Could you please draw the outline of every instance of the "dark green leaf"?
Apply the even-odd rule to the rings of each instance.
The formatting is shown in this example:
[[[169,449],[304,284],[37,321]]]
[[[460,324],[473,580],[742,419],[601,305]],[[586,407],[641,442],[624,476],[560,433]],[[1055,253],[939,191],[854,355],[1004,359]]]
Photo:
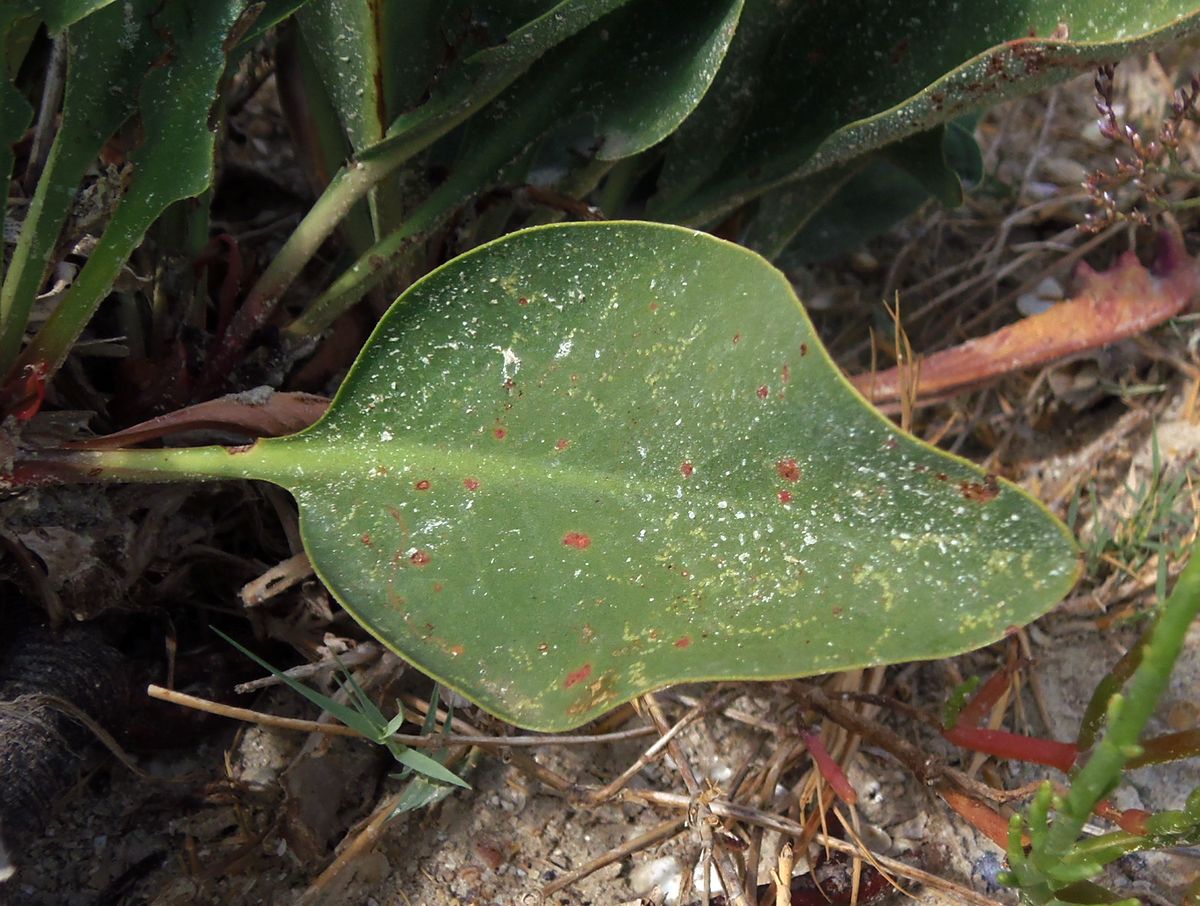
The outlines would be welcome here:
[[[781,253],[779,245],[748,243],[786,268],[823,261],[852,251],[890,229],[925,203],[939,183],[950,201],[959,196],[963,182],[977,184],[982,176],[982,159],[974,138],[964,126],[956,122],[946,125],[944,138],[935,159],[919,165],[898,163],[899,153],[878,156],[868,162],[843,183],[836,176],[846,168],[815,176],[772,193],[761,201],[762,207],[770,211],[779,211],[781,219],[802,209],[787,202],[809,186],[833,189],[821,208],[815,211],[792,233],[785,236],[786,248]],[[761,231],[761,213],[752,225],[753,235]],[[931,149],[924,149],[928,157],[935,157]],[[895,147],[904,148],[909,142],[901,142]],[[918,178],[917,172],[923,173],[926,179]]]
[[[289,332],[301,336],[317,333],[382,278],[381,262],[389,260],[436,226],[460,204],[494,185],[503,169],[558,123],[583,121],[589,135],[583,149],[599,147],[601,156],[637,153],[666,137],[694,108],[716,72],[741,9],[741,0],[664,0],[649,7],[634,5],[618,11],[596,26],[551,51],[468,125],[462,158],[451,168],[450,175],[398,228],[366,252],[319,298]]]
[[[14,161],[12,146],[22,135],[32,119],[33,109],[29,102],[10,80],[15,74],[25,50],[22,38],[26,25],[33,19],[22,9],[15,5],[0,8],[0,49],[6,52],[4,71],[0,73],[0,183],[7,189]],[[0,301],[0,326],[8,317],[8,309]],[[0,277],[4,272],[3,256],[0,256]]]
[[[654,217],[705,223],[777,186],[820,172],[998,101],[1043,87],[1110,60],[1163,45],[1200,30],[1200,12],[1190,0],[1109,4],[1083,0],[995,0],[954,11],[936,0],[903,0],[883,6],[864,0],[821,0],[765,10],[759,14],[784,18],[772,32],[734,45],[730,75],[719,77],[709,102],[697,110],[697,126],[682,131],[670,148],[660,197],[650,211]],[[751,109],[737,114],[735,135],[720,121],[736,97]],[[720,134],[719,151],[707,146]]]

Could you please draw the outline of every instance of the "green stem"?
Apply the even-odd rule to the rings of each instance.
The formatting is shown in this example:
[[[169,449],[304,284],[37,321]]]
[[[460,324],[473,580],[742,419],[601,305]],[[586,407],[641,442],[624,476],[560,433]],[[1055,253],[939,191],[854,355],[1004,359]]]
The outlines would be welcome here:
[[[282,296],[304,266],[340,222],[380,179],[402,162],[383,158],[368,163],[353,161],[337,172],[324,192],[290,236],[272,262],[259,278],[232,320],[219,345],[214,351],[198,384],[197,396],[205,396],[218,389],[238,362],[243,350],[256,332],[265,326]]]
[[[210,446],[162,449],[126,449],[99,451],[52,451],[17,460],[12,469],[12,485],[19,486],[53,482],[76,483],[204,481],[224,479],[266,479],[258,444],[243,446]]]
[[[343,273],[291,323],[282,332],[286,341],[297,346],[309,338],[316,337],[375,286],[382,282],[388,271],[388,264],[414,241],[433,229],[449,215],[454,206],[440,203],[439,192],[417,209],[401,227],[374,245]]]
[[[1157,703],[1167,688],[1173,667],[1182,649],[1188,628],[1200,611],[1200,549],[1199,542],[1194,549],[1189,563],[1180,576],[1172,593],[1162,606],[1160,616],[1143,651],[1141,663],[1131,679],[1127,697],[1113,696],[1107,731],[1090,759],[1074,778],[1069,792],[1049,833],[1040,861],[1049,866],[1071,852],[1096,804],[1109,793],[1129,760],[1138,754],[1138,740]]]
[[[197,395],[208,395],[223,384],[255,332],[265,326],[284,293],[317,250],[354,206],[385,178],[417,153],[467,119],[492,100],[527,68],[528,63],[502,68],[489,76],[490,84],[464,96],[453,95],[413,114],[398,131],[392,132],[379,144],[362,152],[357,159],[342,167],[252,288],[210,360],[198,385]]]
[[[563,104],[603,45],[601,41],[595,39],[577,44],[554,72],[555,78],[529,78],[523,90],[516,89],[505,96],[504,114],[482,125],[486,135],[456,167],[452,175],[419,206],[402,226],[372,246],[294,321],[283,330],[286,339],[297,345],[320,333],[384,278],[392,261],[406,248],[441,224],[457,206],[494,182],[497,174],[557,121]]]
[[[1168,209],[1174,211],[1186,210],[1200,206],[1200,197],[1194,197],[1178,201],[1167,201],[1164,206]]]

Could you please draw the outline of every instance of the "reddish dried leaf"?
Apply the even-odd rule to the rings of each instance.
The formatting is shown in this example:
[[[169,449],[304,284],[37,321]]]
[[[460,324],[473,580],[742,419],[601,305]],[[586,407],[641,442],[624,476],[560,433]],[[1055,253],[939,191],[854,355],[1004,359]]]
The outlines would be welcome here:
[[[921,361],[916,396],[927,403],[1026,368],[1045,365],[1068,356],[1141,334],[1188,309],[1200,293],[1200,278],[1194,261],[1188,257],[1178,232],[1164,231],[1159,236],[1155,265],[1148,270],[1132,252],[1126,252],[1111,269],[1098,274],[1083,262],[1076,270],[1080,288],[1075,297],[988,335],[931,355]],[[893,403],[900,399],[904,381],[900,367],[852,377],[852,383],[875,403]]]
[[[69,446],[78,449],[102,450],[126,447],[182,432],[201,430],[230,432],[255,438],[280,436],[295,433],[313,424],[325,411],[329,403],[327,398],[305,393],[249,391],[219,398],[177,410],[111,434],[76,442]]]

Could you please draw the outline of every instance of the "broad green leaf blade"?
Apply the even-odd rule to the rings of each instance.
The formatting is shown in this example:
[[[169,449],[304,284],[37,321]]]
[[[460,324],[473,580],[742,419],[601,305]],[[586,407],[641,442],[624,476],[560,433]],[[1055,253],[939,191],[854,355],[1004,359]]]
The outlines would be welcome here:
[[[44,21],[49,32],[56,33],[82,19],[111,4],[114,0],[17,0],[16,5],[23,5],[36,11],[36,16]]]
[[[640,152],[666,138],[693,112],[709,88],[727,52],[743,9],[743,0],[691,0],[690,4],[658,0],[652,4],[635,4],[614,15],[614,32],[606,42],[608,52],[599,60],[595,83],[577,95],[575,115],[592,118],[599,147],[597,158],[614,161]]]
[[[152,37],[150,17],[160,4],[159,0],[134,0],[129,5],[111,4],[72,26],[68,34],[67,82],[61,123],[28,210],[0,295],[0,372],[5,372],[19,351],[29,313],[44,278],[56,241],[86,169],[93,164],[103,144],[136,109],[138,87],[150,65],[163,48]],[[120,53],[110,52],[117,45],[126,49]]]
[[[768,62],[788,21],[789,6],[770,0],[746,0],[743,15],[715,81],[693,115],[680,126],[668,145],[668,150],[649,210],[652,217],[681,204],[714,174],[741,134],[754,108],[753,99],[762,89],[762,82],[770,76]]]
[[[148,32],[159,45],[162,62],[146,73],[139,99],[145,139],[132,156],[134,176],[105,232],[70,290],[18,361],[18,365],[40,363],[53,373],[108,291],[120,269],[156,218],[173,202],[202,193],[211,183],[216,133],[209,122],[219,80],[225,68],[226,43],[246,4],[246,0],[211,0],[202,4],[168,3],[157,9]]]
[[[738,65],[719,77],[709,98],[697,111],[698,120],[671,144],[658,199],[649,207],[651,217],[704,223],[780,185],[812,175],[975,110],[1038,89],[1109,61],[1159,47],[1200,31],[1200,12],[1192,0],[1144,0],[1128,3],[1098,3],[1093,0],[991,0],[954,12],[936,0],[899,0],[884,7],[866,0],[822,0],[788,6],[780,28],[761,40],[771,48],[735,41],[729,59]],[[735,134],[723,118],[734,97],[748,98],[749,111],[737,113]],[[714,152],[712,135],[723,135],[722,152]]]
[[[1066,528],[1021,491],[900,432],[856,395],[827,356],[785,278],[755,254],[697,232],[646,223],[564,224],[514,234],[448,263],[413,286],[385,316],[322,421],[298,435],[261,442],[234,457],[182,450],[179,459],[271,480],[291,489],[299,502],[305,546],[321,578],[356,618],[401,655],[490,711],[524,727],[557,731],[579,725],[637,694],[682,680],[790,677],[867,665],[945,656],[986,644],[1043,613],[1068,591],[1078,570],[1075,549]]]

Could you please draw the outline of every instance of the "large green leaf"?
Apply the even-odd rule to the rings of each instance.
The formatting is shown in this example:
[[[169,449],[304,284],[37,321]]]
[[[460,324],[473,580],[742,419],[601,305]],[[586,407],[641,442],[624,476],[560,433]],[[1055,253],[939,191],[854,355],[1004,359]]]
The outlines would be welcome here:
[[[667,137],[693,112],[709,88],[724,59],[742,12],[743,0],[694,0],[689,4],[658,0],[653,4],[636,5],[615,14],[612,32],[604,36],[608,52],[598,60],[595,77],[577,88],[571,113],[593,121],[598,158],[612,161],[638,153]]]
[[[51,33],[56,33],[78,21],[111,4],[114,0],[8,0],[11,6],[28,8],[39,19],[43,20]]]
[[[1113,4],[1094,0],[981,0],[954,10],[938,0],[902,0],[884,5],[866,0],[819,0],[805,3],[750,0],[744,22],[772,25],[734,41],[725,69],[691,121],[672,142],[651,216],[691,222],[707,221],[782,184],[831,168],[895,141],[928,130],[959,115],[1044,86],[1112,60],[1161,46],[1200,29],[1200,12],[1194,0],[1147,0]]]
[[[1069,590],[1078,569],[1074,545],[1063,525],[1017,488],[902,433],[861,399],[826,354],[785,278],[757,255],[704,234],[645,222],[554,225],[511,235],[448,263],[411,287],[383,319],[322,420],[300,434],[243,447],[87,454],[105,474],[251,476],[289,487],[299,504],[305,549],[326,585],[369,631],[434,677],[515,724],[548,731],[573,727],[644,691],[683,680],[789,677],[860,666],[949,655],[988,643],[1043,613]]]

